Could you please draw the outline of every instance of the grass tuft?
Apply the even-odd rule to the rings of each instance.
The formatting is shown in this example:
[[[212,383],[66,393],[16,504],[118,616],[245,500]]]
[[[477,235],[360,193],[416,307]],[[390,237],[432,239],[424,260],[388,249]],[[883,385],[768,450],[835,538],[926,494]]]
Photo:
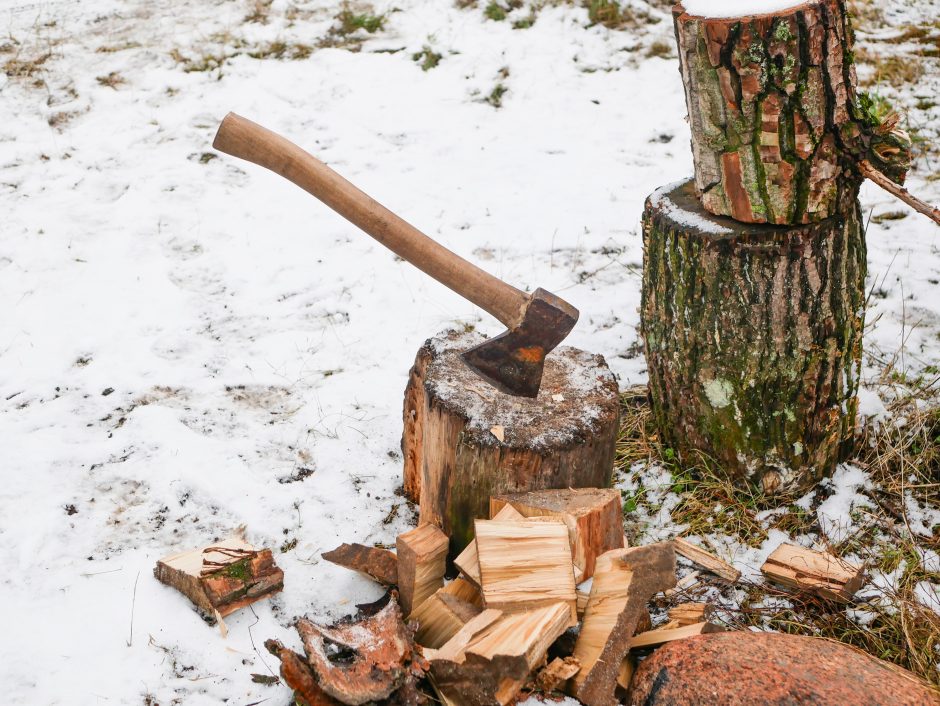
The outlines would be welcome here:
[[[416,62],[418,62],[422,70],[426,72],[435,67],[440,63],[442,56],[440,53],[434,52],[432,48],[428,45],[424,45],[421,51],[413,54],[412,59]]]

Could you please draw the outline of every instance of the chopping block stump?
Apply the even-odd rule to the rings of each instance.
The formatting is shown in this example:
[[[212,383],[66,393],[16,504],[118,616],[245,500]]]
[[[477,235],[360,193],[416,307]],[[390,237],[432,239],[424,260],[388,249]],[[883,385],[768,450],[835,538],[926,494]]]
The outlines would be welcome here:
[[[607,487],[610,483],[619,421],[618,385],[603,357],[562,345],[547,356],[538,398],[517,397],[499,391],[466,364],[459,354],[485,340],[479,333],[449,331],[427,340],[418,352],[405,393],[403,416],[404,489],[407,497],[420,505],[420,523],[430,522],[442,528],[449,537],[451,559],[473,539],[473,519],[489,517],[490,495],[555,488]]]
[[[715,460],[739,487],[758,487],[766,493],[804,492],[829,473],[853,442],[865,306],[866,253],[861,209],[853,194],[846,194],[836,215],[813,224],[781,226],[742,223],[706,212],[696,195],[692,180],[661,188],[647,199],[643,220],[644,260],[641,317],[654,419],[665,441],[687,462],[703,456]]]

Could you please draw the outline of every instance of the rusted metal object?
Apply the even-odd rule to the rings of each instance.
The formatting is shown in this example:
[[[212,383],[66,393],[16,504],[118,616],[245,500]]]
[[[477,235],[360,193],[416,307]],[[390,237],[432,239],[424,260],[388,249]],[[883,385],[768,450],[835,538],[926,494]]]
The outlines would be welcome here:
[[[700,636],[669,643],[640,664],[632,681],[626,703],[632,706],[663,706],[679,704],[778,706],[793,704],[813,704],[817,706],[936,706],[940,701],[937,694],[907,671],[843,644],[820,638],[771,633],[727,632]]]
[[[466,354],[464,361],[504,392],[517,396],[536,397],[540,386],[545,356],[565,338],[578,320],[578,310],[555,295],[540,289],[529,295],[482,270],[439,244],[377,202],[311,155],[282,137],[251,121],[231,113],[221,123],[213,144],[216,149],[267,168],[301,187],[401,257],[492,315],[510,329]]]

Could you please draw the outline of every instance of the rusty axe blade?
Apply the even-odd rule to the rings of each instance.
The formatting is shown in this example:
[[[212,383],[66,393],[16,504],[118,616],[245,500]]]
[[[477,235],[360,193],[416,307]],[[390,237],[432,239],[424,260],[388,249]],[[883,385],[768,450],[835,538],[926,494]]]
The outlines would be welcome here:
[[[565,338],[577,321],[578,311],[562,299],[542,289],[528,295],[484,271],[445,248],[384,207],[311,155],[279,135],[231,112],[221,123],[213,144],[216,149],[267,168],[301,187],[404,259],[494,316],[509,328],[506,332],[466,352],[463,357],[470,366],[502,390],[514,395],[534,397],[538,394],[546,355]]]

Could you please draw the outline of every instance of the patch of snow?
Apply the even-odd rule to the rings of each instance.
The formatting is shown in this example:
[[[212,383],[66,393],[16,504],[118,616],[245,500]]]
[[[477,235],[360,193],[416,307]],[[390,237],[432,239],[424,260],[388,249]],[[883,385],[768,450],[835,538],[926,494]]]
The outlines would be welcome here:
[[[682,5],[690,15],[712,18],[736,18],[777,12],[798,6],[803,3],[798,0],[682,0]]]
[[[839,464],[830,481],[834,489],[833,494],[821,503],[817,509],[817,516],[823,533],[831,543],[839,543],[850,535],[854,530],[856,522],[852,515],[855,508],[872,507],[870,499],[858,491],[871,489],[871,483],[867,473],[852,464]]]
[[[719,235],[732,233],[731,229],[721,225],[712,219],[697,213],[685,210],[666,197],[674,190],[688,181],[680,180],[666,185],[655,190],[649,197],[650,203],[653,207],[660,208],[663,214],[674,220],[677,224],[690,228],[696,228],[704,232]]]

